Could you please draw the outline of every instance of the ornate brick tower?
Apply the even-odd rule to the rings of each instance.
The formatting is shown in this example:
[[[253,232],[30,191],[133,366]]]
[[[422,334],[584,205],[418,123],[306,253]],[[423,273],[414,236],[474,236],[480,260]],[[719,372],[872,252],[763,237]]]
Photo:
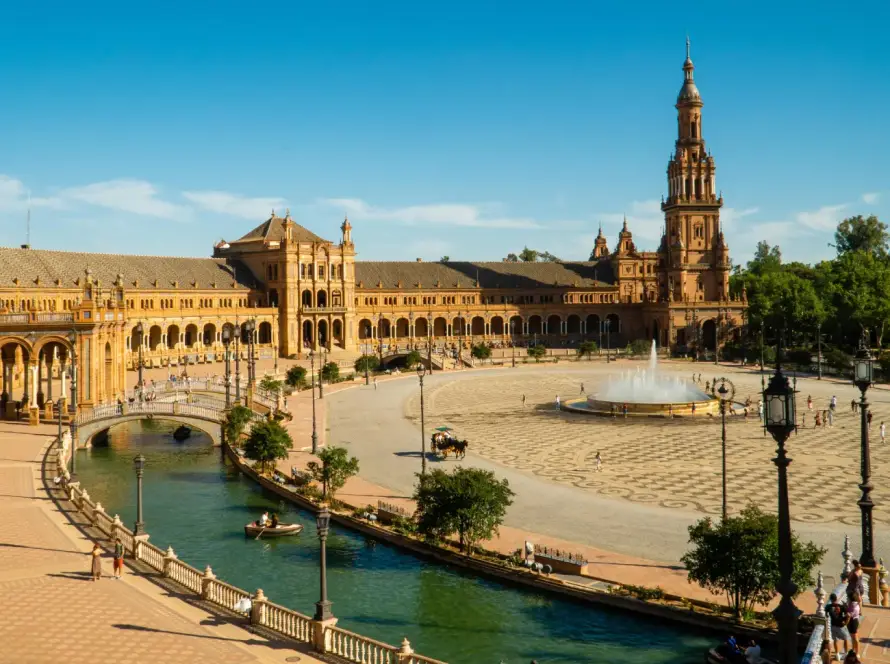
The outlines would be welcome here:
[[[689,52],[689,39],[686,40],[687,56],[683,65],[684,79],[676,104],[678,115],[678,137],[675,144],[675,151],[667,167],[668,197],[662,204],[666,222],[664,243],[668,254],[664,268],[667,272],[666,295],[669,300],[691,302],[725,300],[728,296],[728,250],[720,228],[719,211],[723,204],[722,196],[717,195],[715,176],[716,167],[714,157],[707,152],[702,134],[702,100],[693,78],[694,67]]]

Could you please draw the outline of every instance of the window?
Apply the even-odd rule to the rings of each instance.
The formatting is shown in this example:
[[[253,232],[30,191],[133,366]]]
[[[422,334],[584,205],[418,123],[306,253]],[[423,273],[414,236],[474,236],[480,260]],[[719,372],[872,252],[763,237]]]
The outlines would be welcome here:
[[[325,265],[321,263],[318,267],[318,279],[324,279],[325,277]]]

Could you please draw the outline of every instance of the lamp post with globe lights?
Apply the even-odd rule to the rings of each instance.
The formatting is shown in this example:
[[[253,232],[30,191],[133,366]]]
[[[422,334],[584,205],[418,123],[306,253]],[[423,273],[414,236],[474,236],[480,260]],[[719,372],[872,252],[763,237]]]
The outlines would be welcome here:
[[[716,391],[720,404],[722,430],[721,435],[722,457],[722,521],[726,521],[728,512],[727,503],[727,467],[726,463],[727,459],[726,432],[726,413],[727,407],[731,409],[736,390],[734,384],[726,378],[721,378],[719,382],[720,386]]]
[[[314,361],[315,353],[311,348],[309,352],[310,364],[311,387],[312,393],[312,432],[311,436],[312,448],[312,454],[316,454],[318,445],[317,444],[316,411],[315,400],[315,378]]]
[[[418,364],[417,369],[417,374],[419,379],[420,391],[420,404],[421,426],[421,437],[422,441],[421,452],[421,474],[425,476],[427,468],[426,442],[425,435],[424,389],[424,379],[425,369],[422,364]]]
[[[326,505],[322,505],[321,509],[316,516],[317,531],[320,542],[320,599],[316,604],[316,611],[314,617],[315,621],[325,621],[334,617],[331,611],[331,603],[327,597],[326,566],[326,541],[329,529],[330,517],[330,513]]]
[[[777,456],[773,459],[778,471],[778,530],[779,566],[780,578],[777,589],[781,596],[780,604],[773,611],[778,627],[780,649],[779,660],[781,664],[792,664],[797,662],[797,625],[801,611],[794,605],[793,598],[797,589],[792,579],[793,563],[792,541],[787,476],[787,469],[792,460],[786,454],[785,443],[796,428],[796,414],[795,391],[781,370],[781,347],[777,351],[776,370],[763,392],[764,410],[764,427],[777,443]]]
[[[235,360],[235,401],[236,405],[241,405],[240,364],[240,346],[239,342],[241,338],[241,327],[236,323],[233,331]]]
[[[229,327],[224,327],[222,331],[222,340],[225,350],[225,403],[226,409],[230,409],[232,405],[231,398],[231,369],[230,354],[231,332]]]
[[[143,477],[146,459],[140,452],[133,460],[134,469],[136,473],[137,483],[137,513],[133,533],[138,536],[145,534],[143,515]]]
[[[858,502],[861,512],[862,554],[859,559],[864,568],[875,568],[874,545],[874,538],[872,516],[874,505],[871,496],[873,485],[870,478],[870,449],[868,419],[868,409],[869,405],[866,399],[866,392],[872,383],[874,375],[874,359],[866,345],[864,338],[853,361],[854,369],[854,383],[861,393],[861,397],[859,406],[861,417],[860,433],[861,455],[861,483],[859,487],[863,493]]]

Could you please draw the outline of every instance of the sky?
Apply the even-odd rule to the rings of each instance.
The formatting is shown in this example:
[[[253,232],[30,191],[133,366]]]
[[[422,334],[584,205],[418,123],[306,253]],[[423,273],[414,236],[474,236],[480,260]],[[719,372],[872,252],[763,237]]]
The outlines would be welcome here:
[[[696,83],[704,99],[703,136],[717,163],[717,185],[726,199],[722,217],[734,263],[747,262],[760,239],[780,246],[786,259],[812,262],[833,256],[833,229],[844,216],[873,213],[890,222],[890,58],[884,46],[890,3],[859,2],[854,11],[823,2],[722,3],[474,2],[218,2],[157,0],[152,3],[8,2],[0,28],[0,246],[25,243],[28,209],[34,248],[158,255],[208,256],[219,239],[235,240],[275,212],[289,210],[296,221],[329,240],[338,241],[343,217],[348,214],[360,260],[498,260],[527,246],[570,260],[587,260],[600,223],[613,246],[624,215],[640,250],[656,250],[663,221],[659,205],[676,134],[676,96],[681,86],[686,36],[690,36]]]

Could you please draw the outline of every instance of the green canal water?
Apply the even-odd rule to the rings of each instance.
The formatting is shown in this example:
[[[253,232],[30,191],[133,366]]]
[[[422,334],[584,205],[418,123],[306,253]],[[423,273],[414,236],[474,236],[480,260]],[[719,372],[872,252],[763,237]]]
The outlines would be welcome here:
[[[564,600],[498,583],[423,560],[334,525],[328,540],[328,592],[341,627],[396,645],[407,635],[416,651],[455,664],[528,664],[533,658],[540,663],[609,663],[632,664],[701,662],[712,637],[626,613]],[[118,513],[128,525],[135,520],[135,480],[131,458],[140,451],[147,457],[144,485],[144,518],[153,543],[163,548],[171,544],[181,559],[200,569],[209,564],[219,578],[253,593],[259,587],[273,601],[311,615],[318,597],[319,546],[312,515],[294,508],[262,490],[221,461],[220,451],[211,447],[209,438],[197,432],[183,444],[172,439],[172,427],[153,421],[119,425],[110,432],[109,445],[79,452],[77,462],[81,484],[111,513]],[[245,539],[242,525],[257,518],[264,510],[277,511],[285,522],[300,522],[306,527],[299,536],[275,541]]]

